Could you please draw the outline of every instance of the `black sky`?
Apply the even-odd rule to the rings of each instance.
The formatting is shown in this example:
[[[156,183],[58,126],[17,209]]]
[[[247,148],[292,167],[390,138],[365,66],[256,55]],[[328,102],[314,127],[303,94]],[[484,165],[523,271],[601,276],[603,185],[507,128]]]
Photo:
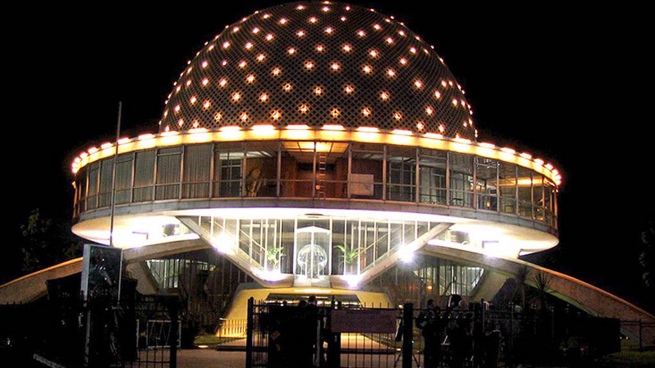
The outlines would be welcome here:
[[[560,205],[560,246],[530,259],[584,280],[652,310],[641,285],[637,260],[640,233],[653,215],[653,120],[648,110],[652,104],[652,87],[646,81],[650,72],[648,48],[652,48],[652,26],[644,19],[648,11],[628,2],[575,8],[569,3],[522,3],[432,2],[428,10],[425,1],[409,0],[401,1],[351,1],[394,17],[426,40],[445,61],[466,92],[480,136],[479,140],[510,146],[545,159],[557,167],[563,176]],[[136,3],[118,1],[94,4],[94,9],[53,2],[38,9],[20,9],[15,13],[16,29],[5,33],[4,125],[8,131],[5,162],[9,162],[7,178],[15,179],[5,184],[15,238],[5,245],[14,256],[19,245],[18,229],[31,209],[38,208],[50,216],[70,219],[72,196],[70,165],[74,156],[91,146],[115,139],[119,101],[122,105],[121,126],[122,136],[134,136],[147,132],[156,132],[166,97],[189,59],[226,26],[280,1],[240,1],[227,5],[223,2],[144,6]]]

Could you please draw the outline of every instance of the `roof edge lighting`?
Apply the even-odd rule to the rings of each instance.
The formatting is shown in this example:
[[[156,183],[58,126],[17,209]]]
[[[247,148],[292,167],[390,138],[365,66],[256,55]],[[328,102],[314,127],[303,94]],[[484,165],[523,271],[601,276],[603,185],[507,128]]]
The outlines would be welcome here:
[[[441,135],[432,133],[416,134],[406,130],[382,131],[378,128],[370,127],[347,128],[337,124],[324,125],[321,129],[317,130],[302,124],[297,124],[279,128],[271,124],[258,124],[248,128],[233,126],[226,126],[213,131],[203,128],[193,129],[186,132],[175,131],[155,134],[143,134],[135,138],[123,138],[118,141],[119,153],[124,153],[142,149],[183,144],[191,144],[207,142],[219,142],[242,141],[254,139],[261,140],[278,140],[295,139],[301,141],[318,140],[336,142],[358,142],[407,145],[472,154],[513,163],[536,170],[549,177],[560,186],[562,179],[560,173],[552,164],[525,152],[518,153],[510,147],[500,147],[488,142],[474,142],[461,138],[446,138]],[[75,157],[71,165],[72,172],[76,173],[83,167],[92,162],[115,155],[116,143],[104,143],[99,148],[95,146]],[[169,139],[176,136],[174,140]]]

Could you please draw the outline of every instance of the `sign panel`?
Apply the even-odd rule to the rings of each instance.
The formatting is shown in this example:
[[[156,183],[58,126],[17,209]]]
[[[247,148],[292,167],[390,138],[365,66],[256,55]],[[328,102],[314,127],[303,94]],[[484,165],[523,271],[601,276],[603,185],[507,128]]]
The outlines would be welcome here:
[[[122,249],[107,246],[91,244],[84,244],[82,272],[81,275],[81,287],[82,297],[84,301],[89,301],[101,299],[104,301],[119,302],[122,261]]]
[[[369,309],[357,310],[348,309],[344,310],[330,310],[331,316],[330,326],[332,332],[345,333],[395,333],[397,329],[397,320],[399,317],[397,310],[379,309]]]

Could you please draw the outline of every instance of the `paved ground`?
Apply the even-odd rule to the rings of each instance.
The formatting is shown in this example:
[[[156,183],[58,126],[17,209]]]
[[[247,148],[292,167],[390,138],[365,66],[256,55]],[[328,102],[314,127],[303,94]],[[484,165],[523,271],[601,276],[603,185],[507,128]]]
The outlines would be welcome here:
[[[178,351],[177,368],[245,368],[245,351],[219,351],[215,349],[183,349]]]

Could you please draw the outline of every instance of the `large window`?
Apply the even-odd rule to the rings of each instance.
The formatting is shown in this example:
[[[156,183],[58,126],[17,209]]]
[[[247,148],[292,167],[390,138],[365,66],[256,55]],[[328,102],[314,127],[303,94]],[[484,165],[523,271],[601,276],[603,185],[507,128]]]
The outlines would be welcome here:
[[[514,215],[555,226],[557,221],[557,186],[546,176],[529,168],[495,159],[451,151],[374,143],[253,141],[249,142],[220,142],[162,147],[125,153],[118,156],[115,168],[111,157],[89,163],[77,174],[75,207],[78,212],[110,206],[113,189],[117,205],[158,200],[260,197],[320,198],[380,200],[414,203],[430,206],[456,207]]]
[[[184,150],[183,171],[182,198],[208,198],[210,194],[210,188],[212,149],[212,144],[204,144],[198,145],[186,146]]]
[[[147,150],[145,151],[140,151],[136,153],[135,162],[135,172],[134,195],[134,201],[137,202],[149,201],[153,200],[153,191],[154,179],[156,150]]]
[[[438,150],[419,149],[419,156],[420,185],[419,188],[420,194],[419,201],[422,203],[445,205],[447,204],[447,182],[446,178],[447,172],[447,152]]]
[[[477,202],[477,208],[480,209],[496,211],[498,210],[498,175],[499,163],[497,160],[480,157],[476,157],[476,186],[475,186]]]
[[[389,147],[387,151],[388,172],[387,179],[387,199],[392,200],[410,202],[415,201],[416,165],[416,149],[412,147]]]
[[[155,200],[177,199],[180,197],[181,171],[182,145],[177,147],[163,148],[158,150],[156,169],[156,183]]]
[[[451,205],[462,207],[472,207],[473,203],[473,156],[464,154],[454,153],[450,152],[450,187]]]
[[[237,197],[241,196],[242,190],[243,161],[244,155],[244,150],[241,144],[223,144],[218,146],[215,151],[215,162],[216,166],[215,174],[214,197]]]

